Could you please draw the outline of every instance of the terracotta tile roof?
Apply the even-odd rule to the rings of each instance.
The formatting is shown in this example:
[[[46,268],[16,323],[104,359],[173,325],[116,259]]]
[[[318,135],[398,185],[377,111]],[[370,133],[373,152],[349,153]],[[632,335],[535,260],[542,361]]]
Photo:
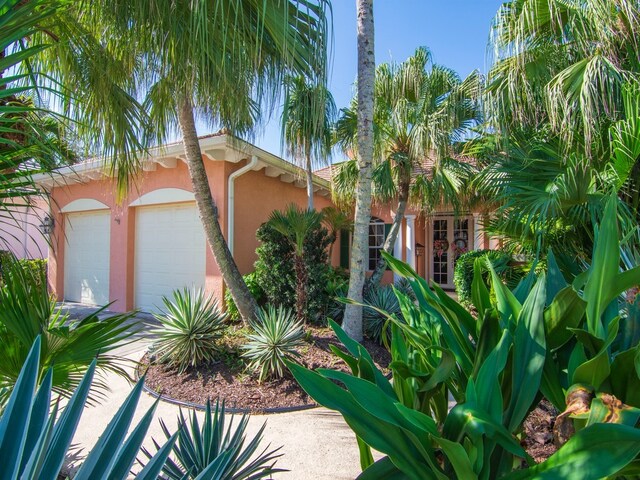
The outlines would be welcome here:
[[[331,181],[333,174],[334,174],[333,169],[334,165],[331,165],[320,169],[313,172],[314,174],[315,175],[325,180],[330,181]]]

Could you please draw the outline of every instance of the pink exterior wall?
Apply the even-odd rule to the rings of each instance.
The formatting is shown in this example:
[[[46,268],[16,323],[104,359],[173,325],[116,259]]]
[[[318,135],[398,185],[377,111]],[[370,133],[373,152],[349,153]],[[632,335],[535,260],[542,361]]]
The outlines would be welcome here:
[[[263,171],[252,171],[241,176],[235,180],[235,236],[234,255],[239,268],[242,274],[250,273],[254,269],[253,265],[257,258],[255,251],[259,244],[255,233],[262,223],[266,222],[274,210],[282,210],[289,204],[294,203],[301,207],[307,207],[307,200],[306,187],[300,188],[291,183],[284,183],[278,179],[265,176]],[[314,209],[319,210],[325,207],[333,205],[329,197],[323,197],[316,194],[314,198]],[[332,264],[339,265],[339,248],[334,246]]]
[[[53,291],[60,299],[64,298],[65,220],[60,210],[74,200],[83,199],[97,200],[110,208],[111,215],[110,236],[110,271],[109,278],[110,298],[114,303],[111,308],[116,311],[125,311],[134,308],[135,208],[127,206],[144,194],[163,188],[177,188],[192,192],[191,183],[186,165],[178,160],[176,168],[167,168],[157,165],[155,171],[143,172],[136,180],[128,195],[120,202],[116,202],[114,179],[106,179],[53,188],[51,201],[55,227],[49,258],[49,278]],[[263,222],[267,221],[273,209],[282,209],[292,202],[302,206],[306,205],[306,189],[265,175],[265,170],[247,172],[235,180],[235,231],[234,254],[240,270],[244,274],[252,271],[256,256],[255,251],[259,243],[255,236],[255,232]],[[232,172],[244,166],[246,161],[234,163],[204,159],[204,162],[214,200],[217,204],[222,231],[227,236],[227,179]],[[206,248],[205,287],[222,303],[224,285],[211,251]],[[408,214],[416,214],[415,225],[415,242],[425,245],[429,219],[409,210]],[[372,214],[388,223],[392,221],[390,206],[374,206]],[[418,257],[415,263],[419,275],[428,275],[428,263],[424,257]],[[332,205],[330,198],[318,195],[314,197],[316,210]],[[333,249],[332,265],[339,265],[340,251],[338,239]],[[384,284],[393,282],[392,271],[386,271],[383,278]],[[403,234],[402,257],[405,262],[406,238]],[[488,238],[484,237],[484,247],[488,246]],[[403,221],[403,233],[407,223]]]
[[[47,198],[33,198],[30,206],[15,208],[11,216],[5,213],[0,221],[0,250],[4,250],[12,252],[18,258],[28,258],[32,259],[41,258],[47,258],[49,249],[48,240],[38,227],[49,212],[49,206]]]
[[[136,180],[129,193],[121,202],[117,202],[114,181],[109,179],[54,188],[52,192],[53,208],[56,227],[52,250],[49,257],[49,280],[54,292],[60,299],[64,298],[64,256],[65,252],[64,217],[59,211],[76,199],[94,199],[107,205],[111,210],[109,296],[114,303],[111,309],[115,311],[125,311],[133,308],[134,298],[134,271],[135,209],[127,206],[144,194],[163,188],[176,188],[192,191],[191,183],[186,165],[179,161],[176,168],[165,168],[158,165],[155,171],[142,173]],[[226,162],[214,162],[206,160],[205,164],[212,190],[213,197],[219,208],[221,224],[224,232],[226,228],[225,200],[226,196]],[[221,301],[223,294],[223,285],[219,270],[209,249],[206,249],[205,287]]]

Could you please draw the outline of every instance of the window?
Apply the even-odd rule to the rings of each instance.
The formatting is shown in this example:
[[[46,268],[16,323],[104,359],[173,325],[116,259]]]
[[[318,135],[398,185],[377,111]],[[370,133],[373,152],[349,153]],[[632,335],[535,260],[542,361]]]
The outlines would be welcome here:
[[[381,256],[386,234],[385,225],[383,221],[374,217],[371,220],[369,227],[369,249],[368,262],[369,270],[374,270]]]

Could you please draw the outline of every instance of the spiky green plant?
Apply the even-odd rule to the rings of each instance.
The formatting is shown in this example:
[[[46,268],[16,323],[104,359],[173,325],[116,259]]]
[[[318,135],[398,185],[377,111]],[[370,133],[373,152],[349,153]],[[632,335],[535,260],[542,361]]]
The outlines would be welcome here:
[[[285,368],[285,360],[290,359],[299,355],[296,349],[304,344],[304,331],[301,323],[297,321],[294,313],[283,307],[274,308],[271,304],[265,309],[258,311],[259,322],[252,325],[254,332],[247,335],[248,342],[243,347],[244,351],[243,356],[251,361],[247,369],[259,372],[259,382],[271,377],[281,378],[284,374]]]
[[[63,411],[59,414],[59,403],[55,402],[51,410],[52,383],[54,376],[54,370],[49,368],[40,383],[39,378],[41,359],[42,337],[38,336],[33,343],[18,377],[15,387],[0,418],[0,478],[10,480],[24,479],[57,480],[86,403],[97,364],[94,359]],[[154,414],[156,403],[151,407],[127,437],[141,392],[144,380],[141,379],[121,406],[94,447],[89,453],[74,478],[78,480],[105,478],[116,480],[128,478],[133,464]],[[137,480],[157,479],[177,437],[169,435],[168,440],[136,476]]]
[[[24,262],[9,260],[3,263],[4,283],[0,289],[0,390],[4,389],[4,394],[0,393],[0,405],[4,404],[19,375],[32,344],[38,336],[42,336],[39,372],[39,380],[52,366],[52,390],[61,396],[68,396],[79,384],[90,364],[97,358],[97,371],[114,373],[130,378],[124,368],[128,360],[113,354],[115,349],[127,344],[135,330],[128,322],[132,314],[115,315],[102,319],[97,318],[105,307],[80,320],[74,320],[57,307],[55,298],[48,293],[45,269],[34,269]],[[91,401],[100,400],[109,387],[101,378],[94,382],[90,397]]]
[[[166,363],[177,368],[180,373],[184,372],[187,368],[198,366],[213,360],[219,348],[218,342],[222,338],[225,327],[226,314],[221,312],[218,306],[218,302],[211,296],[207,296],[201,291],[195,291],[185,288],[173,292],[173,300],[163,296],[165,312],[153,315],[162,325],[154,331],[158,338],[153,347],[153,351],[159,362]]]
[[[388,315],[393,315],[400,320],[402,316],[399,302],[393,289],[391,286],[372,287],[365,293],[363,313],[364,332],[367,337],[377,342],[382,344],[389,339],[389,332],[387,327],[388,321]]]
[[[211,403],[207,401],[202,428],[194,411],[190,412],[188,421],[181,410],[178,417],[179,432],[173,451],[175,459],[169,457],[162,471],[163,477],[169,480],[214,479],[234,480],[270,478],[273,473],[286,471],[274,468],[276,460],[283,455],[277,453],[280,449],[269,450],[269,447],[257,454],[266,422],[245,446],[248,417],[244,414],[235,428],[233,414],[228,423],[224,403],[217,403],[212,412]],[[167,439],[171,438],[171,433],[164,421],[160,420],[162,430]],[[152,458],[151,453],[143,447],[142,451],[148,459]],[[157,449],[159,444],[154,440]]]

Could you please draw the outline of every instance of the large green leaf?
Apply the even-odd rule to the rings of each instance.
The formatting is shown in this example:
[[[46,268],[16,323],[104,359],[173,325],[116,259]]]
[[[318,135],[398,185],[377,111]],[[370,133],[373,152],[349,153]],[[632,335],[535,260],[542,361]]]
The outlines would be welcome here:
[[[537,395],[545,361],[546,351],[546,344],[544,328],[544,308],[546,300],[546,279],[544,273],[539,278],[526,300],[519,315],[514,335],[513,348],[512,391],[510,402],[505,414],[505,423],[509,431],[514,431],[520,424],[530,409],[533,401]]]
[[[586,303],[570,285],[559,291],[545,311],[544,316],[547,346],[551,350],[561,347],[572,337],[572,332],[568,329],[578,327],[584,315],[586,307]]]
[[[597,424],[579,431],[561,448],[547,460],[526,470],[517,471],[505,477],[504,480],[555,480],[563,479],[598,480],[616,474],[640,454],[640,429],[635,428],[624,425],[610,424]]]
[[[624,403],[640,408],[640,378],[636,366],[640,361],[640,345],[617,354],[611,366],[610,380],[613,394]]]

